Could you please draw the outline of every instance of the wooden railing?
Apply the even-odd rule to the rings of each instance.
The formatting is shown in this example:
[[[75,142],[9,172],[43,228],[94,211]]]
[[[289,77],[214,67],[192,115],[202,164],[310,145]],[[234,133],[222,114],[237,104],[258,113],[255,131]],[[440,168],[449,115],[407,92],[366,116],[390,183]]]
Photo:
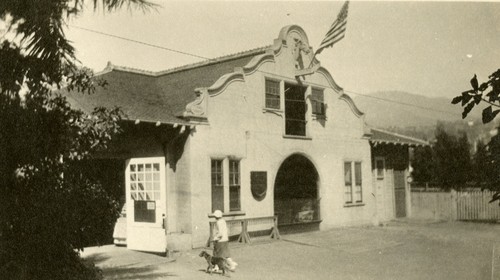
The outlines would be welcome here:
[[[263,220],[267,220],[272,221],[272,225],[271,232],[269,236],[273,239],[280,239],[281,237],[279,233],[278,226],[278,220],[277,216],[267,216],[269,217],[246,218],[227,220],[226,221],[228,228],[235,225],[239,225],[241,227],[241,231],[238,235],[237,241],[241,243],[246,243],[250,245],[251,241],[248,229],[248,224],[254,222]],[[209,247],[213,241],[213,234],[216,221],[210,221],[209,223],[210,235],[206,246]]]

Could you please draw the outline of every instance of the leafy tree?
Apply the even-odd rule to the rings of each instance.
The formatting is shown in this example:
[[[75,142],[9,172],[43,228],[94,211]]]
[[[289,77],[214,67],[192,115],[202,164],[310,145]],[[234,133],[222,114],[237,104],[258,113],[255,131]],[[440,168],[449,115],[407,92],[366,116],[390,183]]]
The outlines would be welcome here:
[[[118,109],[96,108],[91,114],[71,109],[65,97],[52,91],[64,86],[70,91],[75,90],[91,94],[98,87],[106,83],[92,78],[92,71],[79,67],[73,49],[62,30],[67,21],[81,12],[84,6],[84,0],[1,0],[0,5],[0,21],[7,26],[6,34],[0,34],[0,145],[0,191],[0,274],[2,279],[92,279],[100,277],[96,270],[85,265],[80,258],[78,253],[84,245],[99,238],[103,226],[114,222],[118,214],[116,201],[107,193],[99,182],[81,169],[82,162],[107,146],[112,137],[120,131],[118,123],[122,115]],[[152,6],[144,0],[93,0],[93,5],[111,11],[126,5],[147,8]]]
[[[500,112],[500,69],[490,75],[488,80],[479,85],[476,74],[470,81],[472,89],[462,92],[460,96],[456,96],[452,101],[452,104],[456,104],[460,103],[463,108],[462,118],[465,118],[472,109],[477,105],[482,102],[489,104],[489,106],[482,110],[482,119],[483,123],[490,123]]]
[[[473,159],[473,167],[472,171],[475,183],[482,188],[486,188],[490,189],[491,185],[491,179],[492,167],[490,155],[489,151],[487,147],[482,141],[478,141],[477,143],[475,156],[474,154]]]
[[[436,131],[436,139],[432,147],[427,147],[416,149],[412,163],[413,169],[412,175],[416,181],[422,183],[427,182],[431,182],[442,188],[447,189],[455,188],[459,189],[465,186],[469,182],[473,180],[469,170],[472,168],[469,147],[469,143],[467,137],[464,133],[459,137],[448,134],[442,124],[438,124]]]
[[[500,191],[500,134],[496,134],[498,135],[493,136],[488,144],[488,150],[489,152],[488,157],[490,166],[489,173],[489,179],[493,189]]]
[[[429,146],[423,147],[417,147],[414,152],[412,162],[412,169],[413,167],[412,176],[416,183],[428,183],[433,181],[433,177],[435,168],[436,168],[435,164],[433,160],[433,149]]]
[[[468,138],[465,132],[462,132],[456,141],[456,145],[453,149],[451,154],[455,156],[454,169],[454,178],[455,184],[460,185],[464,185],[469,182],[473,182],[473,177],[470,171],[472,168],[471,154],[470,152],[471,146],[468,140]]]

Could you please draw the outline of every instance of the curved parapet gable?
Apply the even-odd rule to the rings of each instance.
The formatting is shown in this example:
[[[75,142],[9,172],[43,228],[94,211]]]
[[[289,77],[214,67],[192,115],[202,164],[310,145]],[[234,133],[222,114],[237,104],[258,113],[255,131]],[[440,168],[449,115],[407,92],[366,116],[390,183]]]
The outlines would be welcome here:
[[[253,57],[244,67],[243,65],[243,70],[245,75],[253,74],[263,62],[274,62],[274,55],[272,50],[268,50],[270,51],[266,51],[266,53]]]
[[[331,75],[328,70],[323,67],[319,67],[316,72],[323,75],[333,89],[338,93],[339,93],[343,92],[343,88],[338,85],[335,81]]]
[[[223,93],[232,82],[245,82],[245,77],[254,74],[266,62],[276,63],[277,58],[286,52],[285,59],[286,71],[294,71],[297,79],[297,73],[303,73],[303,75],[319,74],[323,76],[331,88],[338,94],[340,99],[346,102],[357,117],[361,117],[365,114],[360,111],[349,96],[344,93],[343,88],[337,84],[327,69],[321,66],[319,61],[315,57],[305,32],[300,26],[294,25],[290,25],[282,28],[277,39],[274,40],[274,45],[260,48],[250,53],[245,53],[246,56],[253,56],[241,67],[236,67],[232,72],[222,75],[211,85],[207,87],[201,88],[195,90],[197,96],[196,100],[188,104],[185,108],[183,116],[187,118],[200,118],[206,120],[207,116],[206,110],[209,97],[213,97]],[[287,62],[288,59],[294,63]]]
[[[339,99],[340,99],[346,102],[350,107],[357,117],[363,116],[364,114],[355,104],[351,97],[344,93],[344,92],[343,88],[338,85],[334,80],[330,73],[329,73],[327,69],[320,67],[316,72],[323,75],[330,85],[336,92],[340,94]]]
[[[358,109],[354,102],[351,98],[351,97],[347,95],[344,93],[342,93],[339,98],[340,99],[346,102],[350,107],[353,112],[358,117],[360,117],[364,115],[364,113]]]
[[[290,33],[297,33],[297,34],[301,39],[302,37],[303,43],[305,43],[308,47],[309,43],[308,38],[305,32],[300,26],[296,25],[289,25],[284,27],[280,30],[280,32],[278,38],[274,40],[273,49],[274,53],[279,53],[282,48],[284,45],[288,45],[287,41]]]
[[[238,67],[231,73],[226,74],[222,76],[213,84],[209,87],[207,89],[208,93],[212,96],[215,96],[219,94],[225,90],[230,83],[236,81],[240,81],[244,82],[244,73],[242,68]]]

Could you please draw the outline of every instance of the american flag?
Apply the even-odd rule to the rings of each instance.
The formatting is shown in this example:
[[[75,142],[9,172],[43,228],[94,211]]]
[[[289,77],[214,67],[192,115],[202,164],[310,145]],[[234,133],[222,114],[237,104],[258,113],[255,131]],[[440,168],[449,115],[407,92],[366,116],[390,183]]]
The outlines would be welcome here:
[[[346,1],[343,6],[337,17],[326,34],[319,47],[315,53],[315,55],[320,53],[324,49],[332,46],[339,41],[344,38],[346,27],[349,1]]]

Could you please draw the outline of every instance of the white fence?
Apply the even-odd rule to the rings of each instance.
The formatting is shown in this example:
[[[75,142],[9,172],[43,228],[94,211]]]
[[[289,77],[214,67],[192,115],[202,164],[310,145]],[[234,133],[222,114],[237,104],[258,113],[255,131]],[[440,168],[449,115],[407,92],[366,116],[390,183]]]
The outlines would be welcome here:
[[[412,211],[412,217],[417,218],[444,220],[494,221],[500,220],[500,208],[498,201],[489,203],[495,192],[489,191],[471,190],[458,192],[453,190],[448,192],[438,191],[423,191],[413,190],[411,195]]]
[[[476,191],[458,192],[456,193],[457,197],[456,199],[457,203],[457,220],[500,220],[500,207],[498,201],[490,203],[488,202],[492,199],[494,192],[486,190],[484,191]]]

